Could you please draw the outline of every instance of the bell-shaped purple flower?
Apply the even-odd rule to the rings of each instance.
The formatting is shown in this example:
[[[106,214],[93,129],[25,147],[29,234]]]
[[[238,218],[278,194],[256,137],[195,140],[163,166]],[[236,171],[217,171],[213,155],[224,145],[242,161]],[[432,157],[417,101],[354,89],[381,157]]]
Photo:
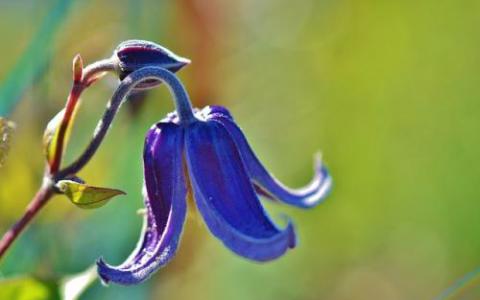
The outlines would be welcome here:
[[[297,207],[308,208],[318,204],[329,192],[331,185],[331,179],[324,167],[317,160],[314,179],[307,187],[296,190],[286,188],[267,171],[254,154],[242,132],[226,109],[218,106],[211,106],[180,119],[174,112],[150,129],[146,137],[144,152],[144,169],[145,183],[144,196],[146,211],[143,236],[131,256],[120,266],[110,266],[100,259],[98,263],[98,272],[104,282],[113,282],[121,284],[135,284],[144,280],[173,257],[177,248],[185,219],[187,190],[191,188],[198,209],[211,233],[223,242],[225,246],[237,254],[248,259],[261,262],[272,260],[281,256],[290,248],[295,247],[296,239],[293,224],[289,221],[283,229],[274,224],[264,209],[259,199],[259,194]]]

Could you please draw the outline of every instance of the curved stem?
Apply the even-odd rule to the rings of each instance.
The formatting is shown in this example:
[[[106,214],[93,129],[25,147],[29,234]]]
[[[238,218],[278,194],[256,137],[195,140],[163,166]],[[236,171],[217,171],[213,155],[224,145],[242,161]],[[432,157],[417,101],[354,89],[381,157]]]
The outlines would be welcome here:
[[[102,118],[97,125],[92,140],[80,157],[70,165],[59,171],[55,176],[55,180],[63,178],[75,174],[84,167],[95,153],[103,140],[119,108],[125,100],[127,95],[140,83],[147,80],[162,80],[169,88],[174,97],[177,112],[179,117],[180,123],[189,123],[195,119],[189,97],[183,85],[173,73],[165,69],[158,67],[145,67],[129,74],[120,84],[109,102]]]
[[[86,66],[81,73],[83,73],[81,81],[74,82],[66,106],[66,112],[61,124],[55,157],[51,165],[44,178],[44,182],[31,201],[22,217],[4,234],[0,240],[0,260],[13,243],[37,214],[51,198],[55,191],[54,189],[53,182],[50,177],[52,173],[56,175],[61,162],[64,140],[67,129],[70,124],[75,107],[78,103],[79,98],[84,89],[103,76],[106,72],[115,70],[114,60],[110,59],[105,59]]]
[[[78,106],[80,97],[84,90],[93,83],[104,75],[107,71],[113,71],[115,67],[114,63],[112,59],[104,59],[91,64],[82,70],[80,69],[81,80],[77,81],[75,79],[65,106],[65,110],[59,129],[58,136],[58,140],[54,154],[53,160],[48,164],[50,165],[49,172],[51,174],[56,174],[60,167],[63,155],[66,133],[72,122],[72,118],[77,106]]]
[[[115,69],[115,62],[110,58],[106,59],[105,59],[98,61],[86,66],[83,71],[83,77],[82,81],[85,86],[86,87],[87,87],[102,76],[105,72],[114,71]]]
[[[53,160],[50,163],[49,173],[52,174],[56,173],[60,167],[62,159],[65,144],[66,133],[68,129],[72,122],[72,117],[79,101],[80,96],[83,90],[83,85],[75,82],[72,87],[65,106],[63,117],[59,126],[58,133],[58,140],[55,147]]]
[[[136,85],[144,81],[153,79],[160,80],[166,83],[174,97],[175,102],[180,122],[185,123],[189,123],[195,119],[187,92],[181,83],[174,74],[165,69],[157,67],[145,67],[132,73],[123,80],[115,92],[107,106],[107,109],[98,124],[92,140],[83,154],[73,163],[62,170],[53,172],[53,181],[49,174],[45,176],[43,184],[28,206],[24,214],[3,236],[0,240],[0,259],[30,222],[51,198],[55,191],[53,183],[57,180],[64,178],[69,175],[73,175],[80,171],[91,158],[98,148],[106,134],[119,108],[124,101],[127,95],[134,89]],[[71,96],[66,105],[74,107],[78,102],[78,98],[83,90],[102,76],[106,72],[114,69],[114,64],[108,59],[93,64],[86,67],[81,81],[73,86]],[[62,130],[60,137],[64,135],[66,130]],[[66,123],[70,122],[70,118],[66,118]],[[60,165],[59,159],[54,163]],[[58,150],[62,150],[61,146]]]
[[[52,196],[54,192],[53,186],[50,180],[44,180],[44,183],[30,203],[21,219],[16,222],[3,236],[0,240],[0,260],[5,253],[20,234],[40,210],[48,201]]]

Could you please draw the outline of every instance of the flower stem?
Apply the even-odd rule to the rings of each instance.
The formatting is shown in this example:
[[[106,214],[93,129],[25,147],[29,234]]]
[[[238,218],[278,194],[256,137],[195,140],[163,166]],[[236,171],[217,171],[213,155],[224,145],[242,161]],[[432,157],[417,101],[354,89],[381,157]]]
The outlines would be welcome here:
[[[24,214],[3,236],[0,240],[0,260],[18,237],[37,214],[51,198],[55,191],[54,186],[54,182],[51,177],[59,178],[57,174],[60,167],[63,154],[64,143],[67,130],[70,125],[75,108],[78,104],[81,93],[94,82],[101,78],[105,73],[114,70],[114,62],[110,59],[105,59],[89,65],[78,73],[83,74],[80,81],[76,76],[74,68],[74,82],[66,104],[64,117],[60,126],[57,145],[55,151],[55,155],[44,178],[44,182],[26,209]]]
[[[77,105],[79,104],[79,100],[82,93],[86,88],[101,77],[108,71],[114,71],[114,66],[112,60],[106,59],[94,63],[88,66],[79,72],[80,77],[79,81],[76,77],[75,70],[74,68],[74,82],[65,106],[65,112],[62,120],[60,124],[58,139],[53,160],[50,165],[50,174],[55,174],[60,168],[64,148],[66,133],[72,122],[72,118]],[[79,58],[81,65],[81,59],[78,55],[75,59]]]
[[[78,83],[74,83],[69,95],[65,108],[65,112],[59,127],[58,141],[55,148],[54,157],[49,170],[50,174],[55,174],[60,167],[61,161],[62,159],[65,140],[67,129],[71,126],[72,118],[80,96],[83,90],[83,86]]]
[[[75,81],[66,104],[66,112],[62,121],[59,134],[59,140],[55,151],[56,155],[48,172],[45,177],[43,184],[28,206],[23,216],[4,235],[0,240],[0,260],[16,239],[37,214],[51,198],[55,191],[54,184],[56,181],[77,173],[85,166],[97,150],[106,134],[120,106],[125,100],[127,95],[140,83],[144,81],[154,79],[163,81],[169,88],[174,97],[176,108],[181,123],[188,123],[195,119],[187,92],[182,84],[173,73],[165,69],[157,67],[147,67],[137,70],[126,77],[121,83],[107,105],[107,109],[98,124],[93,137],[87,148],[79,158],[75,162],[63,169],[59,171],[63,151],[65,135],[68,127],[72,119],[72,113],[79,101],[79,98],[84,89],[103,76],[105,72],[114,70],[114,65],[112,61],[108,59],[87,66],[83,71],[83,75],[81,81]]]
[[[4,256],[5,252],[9,249],[12,244],[41,209],[48,201],[52,196],[54,192],[53,186],[50,180],[45,180],[41,187],[36,194],[27,207],[24,214],[3,236],[0,240],[0,259]]]
[[[146,67],[133,72],[123,79],[109,102],[102,118],[98,123],[92,139],[86,149],[78,159],[70,165],[59,171],[54,179],[57,180],[75,174],[85,166],[93,156],[103,140],[119,108],[125,100],[127,95],[140,83],[147,80],[160,80],[166,84],[173,95],[178,115],[181,123],[188,123],[195,119],[189,97],[183,85],[173,73],[165,69],[158,67]]]
[[[105,59],[98,61],[91,64],[87,66],[83,69],[83,77],[82,81],[86,88],[87,87],[91,85],[91,84],[99,79],[108,72],[114,71],[115,69],[115,64],[113,60],[111,59]]]

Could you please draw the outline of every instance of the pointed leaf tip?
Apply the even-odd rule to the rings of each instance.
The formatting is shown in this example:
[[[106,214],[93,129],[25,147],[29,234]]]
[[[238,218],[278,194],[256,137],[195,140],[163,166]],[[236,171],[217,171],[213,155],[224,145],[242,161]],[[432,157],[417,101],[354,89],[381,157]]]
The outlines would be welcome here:
[[[90,186],[88,185],[70,180],[60,180],[56,185],[59,190],[67,196],[72,203],[81,208],[88,209],[93,209],[98,208],[104,205],[112,198],[119,195],[125,195],[126,193],[120,190],[116,189],[107,188]]]

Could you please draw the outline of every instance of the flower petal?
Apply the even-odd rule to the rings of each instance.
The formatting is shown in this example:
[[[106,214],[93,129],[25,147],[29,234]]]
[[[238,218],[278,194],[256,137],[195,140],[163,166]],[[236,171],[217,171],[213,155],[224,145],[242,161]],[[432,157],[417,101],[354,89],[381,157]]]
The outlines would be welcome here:
[[[295,246],[295,236],[293,227],[290,221],[285,229],[281,230],[275,226],[266,214],[254,190],[234,142],[222,125],[215,122],[206,122],[200,121],[192,124],[186,129],[186,151],[188,168],[197,205],[210,231],[224,243],[230,249],[241,256],[258,261],[266,261],[274,259],[284,254],[287,249]]]
[[[185,219],[186,211],[186,197],[187,193],[183,165],[183,129],[177,125],[169,123],[159,123],[150,130],[146,139],[144,153],[144,164],[145,186],[144,193],[146,212],[143,231],[143,236],[136,248],[127,260],[119,266],[112,266],[107,264],[101,259],[97,262],[99,274],[104,283],[113,282],[125,285],[138,283],[146,279],[158,269],[167,263],[174,255],[177,248]]]
[[[285,186],[266,170],[254,153],[241,130],[228,115],[220,112],[216,109],[212,110],[211,119],[220,123],[225,127],[235,141],[248,172],[255,185],[262,195],[266,194],[278,200],[288,204],[302,208],[309,208],[318,204],[329,194],[332,184],[332,180],[327,170],[321,162],[320,155],[316,155],[315,161],[314,176],[310,183],[305,187],[297,189],[292,189]]]

